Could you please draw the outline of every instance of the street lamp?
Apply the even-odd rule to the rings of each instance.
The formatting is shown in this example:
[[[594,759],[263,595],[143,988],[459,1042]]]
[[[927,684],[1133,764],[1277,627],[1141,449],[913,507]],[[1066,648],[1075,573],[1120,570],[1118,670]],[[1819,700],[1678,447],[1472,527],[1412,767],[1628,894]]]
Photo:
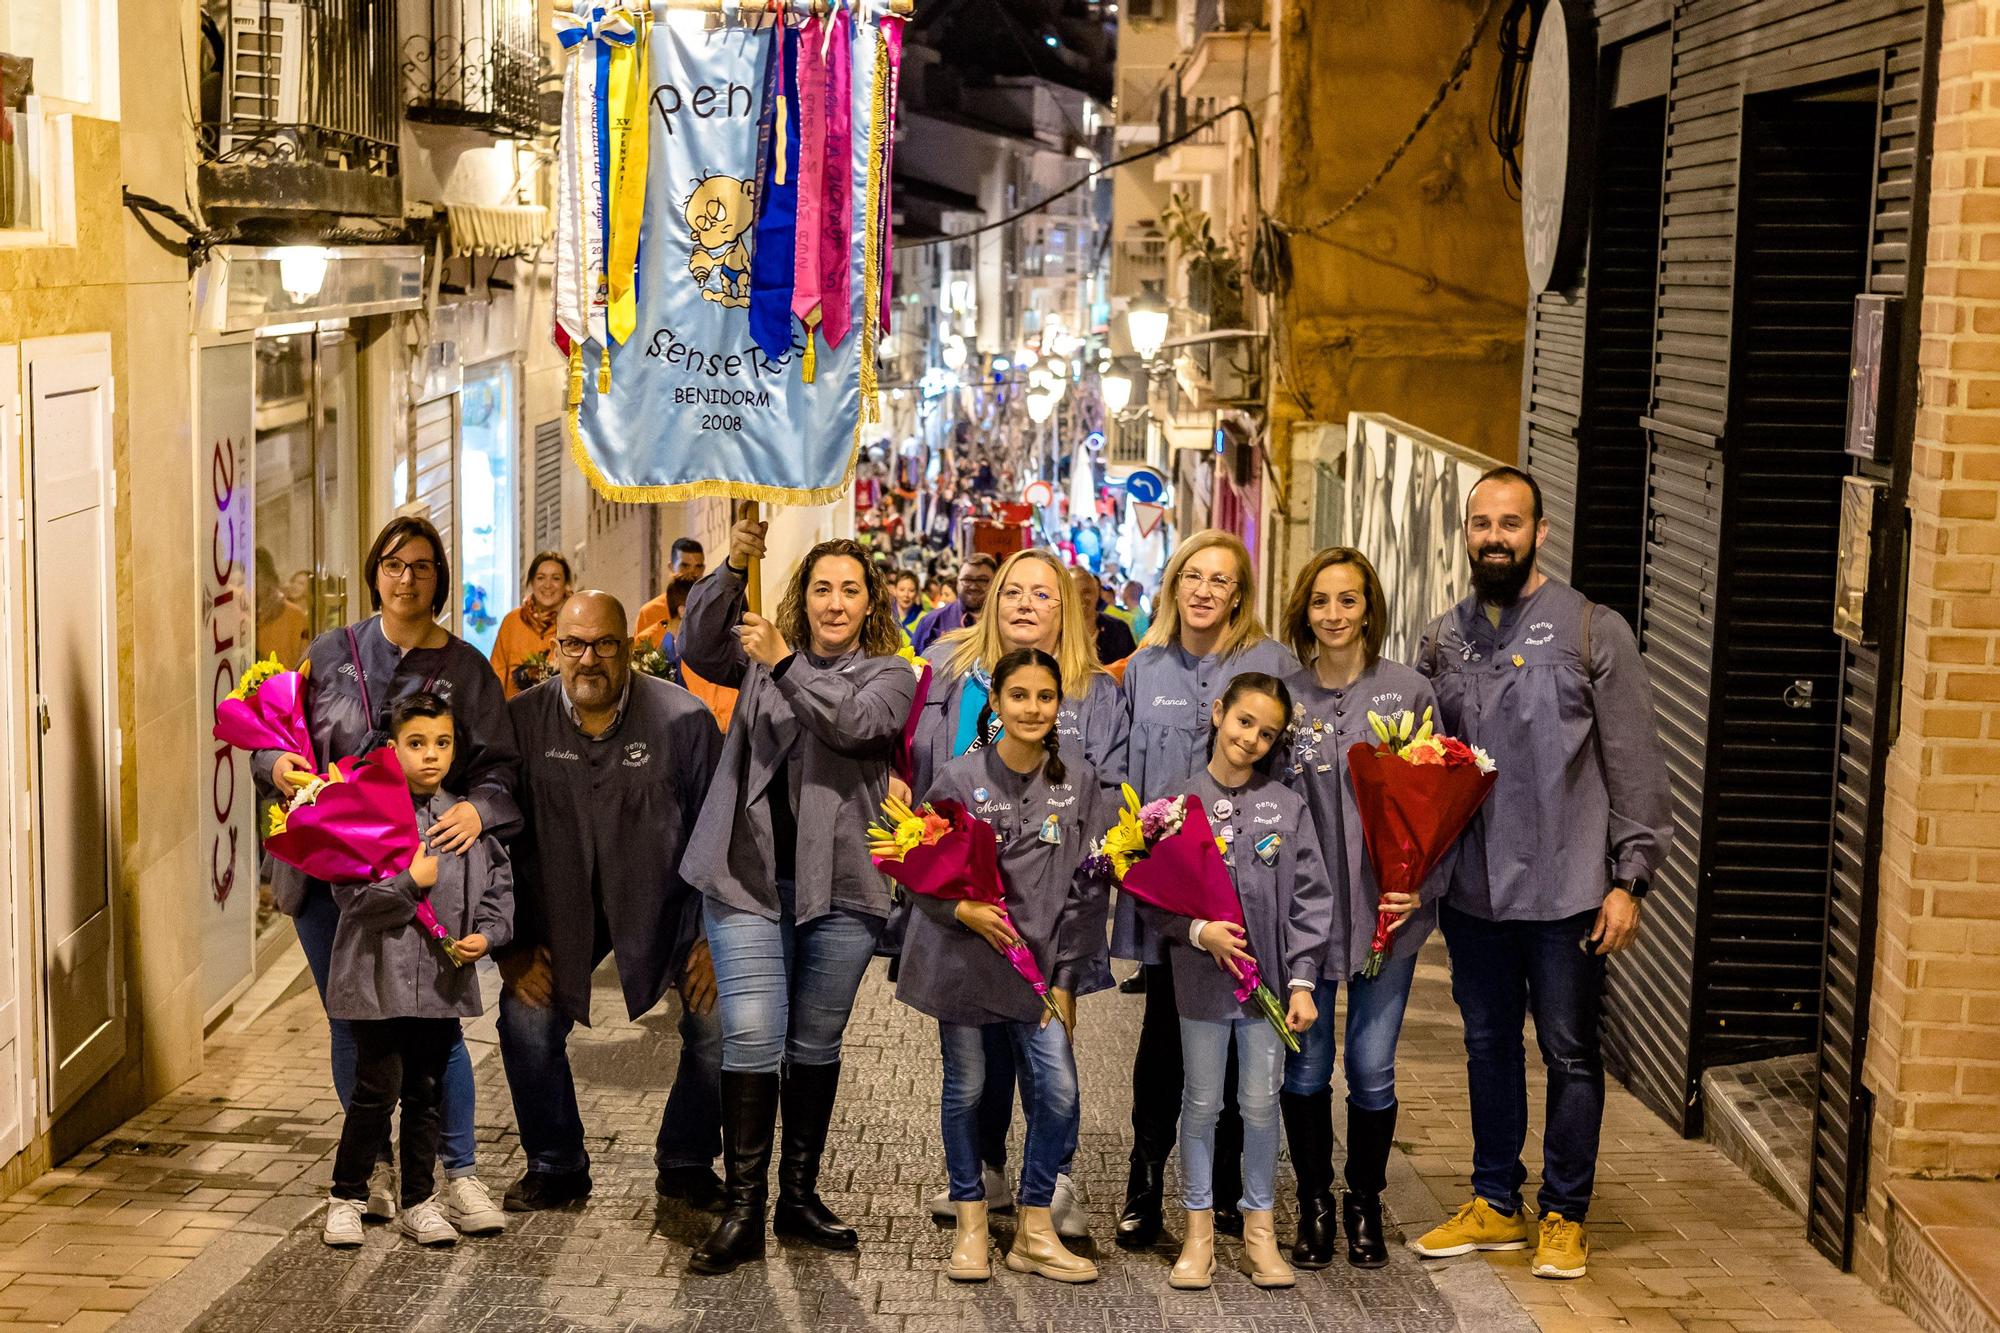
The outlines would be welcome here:
[[[1029,393],[1026,398],[1026,405],[1031,421],[1037,425],[1045,425],[1050,419],[1055,409],[1055,398],[1049,393],[1037,390]]]
[[[1106,408],[1114,415],[1121,413],[1129,406],[1133,391],[1133,383],[1129,376],[1115,374],[1107,374],[1100,379],[1100,390]]]
[[[1135,352],[1145,361],[1151,362],[1158,353],[1166,338],[1169,321],[1168,307],[1150,288],[1133,301],[1126,312],[1129,339]]]

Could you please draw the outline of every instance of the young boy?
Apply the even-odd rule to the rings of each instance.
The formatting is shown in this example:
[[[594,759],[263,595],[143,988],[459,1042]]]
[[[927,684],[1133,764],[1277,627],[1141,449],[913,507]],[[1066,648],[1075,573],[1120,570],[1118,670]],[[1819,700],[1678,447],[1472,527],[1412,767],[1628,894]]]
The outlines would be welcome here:
[[[333,1246],[360,1245],[369,1177],[400,1101],[401,1230],[423,1245],[449,1245],[459,1236],[433,1197],[445,1065],[459,1037],[459,1020],[482,1012],[474,962],[512,939],[513,887],[508,854],[496,839],[485,835],[465,853],[437,855],[421,844],[406,872],[384,882],[333,885],[340,916],[333,949],[326,1000],[328,1015],[352,1022],[357,1051],[356,1080],[338,1147],[323,1239]],[[389,734],[411,792],[418,829],[427,828],[460,799],[440,789],[454,757],[455,731],[450,705],[436,695],[419,692],[401,701],[388,713]],[[425,899],[453,941],[445,946],[414,919]]]

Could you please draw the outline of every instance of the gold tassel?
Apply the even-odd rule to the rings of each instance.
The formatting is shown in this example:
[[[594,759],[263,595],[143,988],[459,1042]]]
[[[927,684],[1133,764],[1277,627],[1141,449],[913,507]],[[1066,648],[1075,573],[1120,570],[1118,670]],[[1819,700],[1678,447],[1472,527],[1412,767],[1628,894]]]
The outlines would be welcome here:
[[[569,355],[567,394],[567,404],[571,409],[580,406],[583,396],[584,377],[581,345],[573,342]]]
[[[600,395],[609,393],[611,386],[611,370],[609,350],[607,346],[601,350],[597,380],[597,390]]]
[[[815,310],[805,318],[806,344],[804,350],[801,370],[803,383],[812,384],[816,381],[817,361],[817,332],[820,318],[819,311]]]
[[[860,406],[863,419],[872,424],[880,421],[877,376],[877,352],[882,284],[881,217],[885,184],[881,177],[888,113],[887,93],[890,74],[888,43],[877,25],[868,143],[867,193],[865,218],[863,304],[859,375]]]

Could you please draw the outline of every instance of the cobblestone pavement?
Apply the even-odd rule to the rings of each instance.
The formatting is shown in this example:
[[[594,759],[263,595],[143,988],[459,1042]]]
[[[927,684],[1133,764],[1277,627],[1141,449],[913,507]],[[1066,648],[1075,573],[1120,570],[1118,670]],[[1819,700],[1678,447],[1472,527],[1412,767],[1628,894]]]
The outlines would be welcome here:
[[[1911,1329],[1902,1316],[1811,1251],[1796,1220],[1708,1146],[1682,1142],[1620,1089],[1611,1091],[1590,1277],[1570,1284],[1534,1280],[1521,1253],[1422,1265],[1399,1248],[1389,1269],[1365,1274],[1338,1265],[1286,1292],[1263,1293],[1226,1267],[1211,1293],[1171,1293],[1164,1282],[1171,1251],[1133,1257],[1103,1243],[1099,1283],[1073,1289],[1001,1271],[984,1287],[957,1287],[939,1274],[950,1233],[931,1223],[921,1201],[942,1180],[936,1132],[937,1056],[932,1026],[892,1001],[877,969],[858,1007],[824,1180],[829,1200],[862,1230],[863,1248],[845,1256],[774,1244],[770,1261],[722,1279],[687,1276],[682,1264],[708,1219],[652,1197],[650,1146],[675,1046],[670,1015],[626,1024],[601,976],[599,1025],[572,1045],[599,1188],[583,1209],[513,1219],[509,1234],[426,1253],[377,1228],[359,1253],[333,1254],[317,1240],[318,1214],[339,1122],[326,1078],[324,1024],[310,992],[215,1035],[200,1077],[0,1206],[0,1320],[78,1329],[188,1327],[304,1333],[317,1328],[782,1330],[1169,1330],[1294,1333],[1324,1330],[1686,1329],[1700,1333]],[[1463,1199],[1467,1156],[1462,1049],[1440,957],[1421,967],[1404,1043],[1402,1154],[1392,1165],[1390,1211],[1413,1233]],[[1108,995],[1087,1002],[1081,1054],[1085,1116],[1079,1161],[1097,1236],[1108,1238],[1122,1191],[1129,1059],[1140,1007],[1137,998]],[[488,1020],[471,1028],[481,1088],[482,1173],[497,1189],[516,1175],[519,1155]]]

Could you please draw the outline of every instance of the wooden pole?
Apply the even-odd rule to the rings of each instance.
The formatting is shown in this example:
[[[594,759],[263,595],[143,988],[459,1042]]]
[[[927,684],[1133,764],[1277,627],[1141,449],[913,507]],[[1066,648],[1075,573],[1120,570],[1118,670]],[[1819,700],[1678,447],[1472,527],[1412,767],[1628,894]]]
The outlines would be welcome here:
[[[759,615],[763,614],[761,591],[761,559],[753,558],[749,561],[746,576],[746,606],[748,610]],[[762,505],[755,501],[741,501],[737,509],[738,521],[758,521],[762,519]]]

